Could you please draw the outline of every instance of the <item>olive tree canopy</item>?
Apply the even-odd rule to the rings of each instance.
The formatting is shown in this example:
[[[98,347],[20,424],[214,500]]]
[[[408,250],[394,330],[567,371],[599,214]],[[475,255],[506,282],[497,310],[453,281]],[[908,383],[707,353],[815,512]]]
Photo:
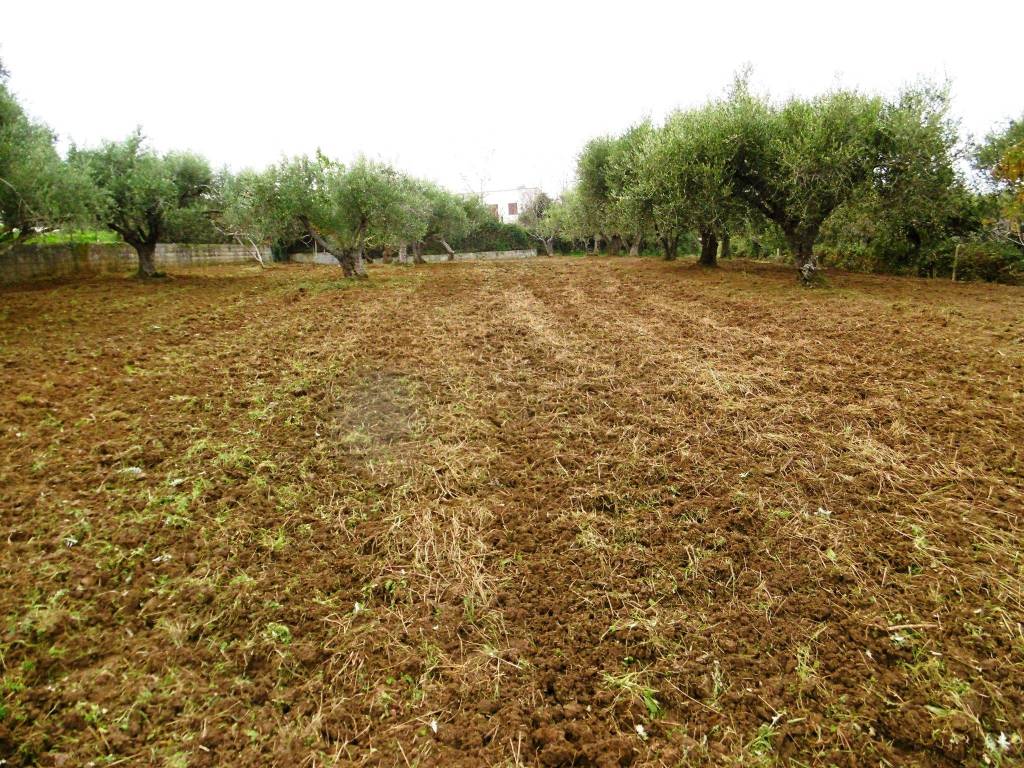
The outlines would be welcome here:
[[[518,216],[517,223],[533,238],[542,244],[548,256],[554,255],[554,240],[558,236],[557,211],[551,214],[556,204],[546,193],[540,192],[529,199]]]
[[[1024,181],[1024,115],[1020,119],[1009,122],[1004,129],[990,133],[976,150],[975,161],[978,168],[986,173],[997,189],[998,216],[997,231],[1019,246],[1024,246]]]
[[[470,231],[472,224],[461,197],[431,183],[423,182],[422,191],[427,203],[427,215],[422,240],[432,239],[441,245],[447,253],[449,260],[453,259],[455,254],[450,242],[465,237]]]
[[[6,87],[6,73],[0,66],[0,249],[6,249],[33,235],[83,220],[89,212],[92,202],[91,188],[86,179],[62,161],[55,148],[55,136],[48,127],[27,117],[15,98]]]
[[[883,123],[884,104],[881,98],[852,91],[839,90],[811,99],[792,99],[776,105],[739,87],[728,105],[735,144],[733,156],[737,195],[781,228],[804,279],[810,279],[817,267],[813,247],[822,225],[832,212],[872,179],[882,161],[886,145]]]
[[[700,264],[714,267],[719,239],[727,236],[730,223],[744,204],[735,194],[734,161],[735,146],[725,106],[719,103],[711,103],[698,109],[683,111],[671,115],[658,133],[651,149],[644,158],[644,175],[656,218],[662,231],[674,233],[673,237],[686,231],[698,233],[701,243]],[[666,245],[666,257],[674,257],[675,245],[673,240]]]
[[[620,231],[624,240],[629,244],[631,257],[638,255],[641,243],[646,238],[654,234],[666,249],[666,256],[670,248],[673,256],[678,238],[670,227],[664,226],[659,230],[655,216],[655,203],[652,186],[646,183],[648,160],[656,141],[658,133],[649,120],[644,120],[626,131],[616,142],[608,162],[608,168],[606,176],[611,202],[609,209],[615,228]]]
[[[212,188],[213,175],[205,159],[190,153],[169,153],[161,155],[145,145],[142,132],[138,130],[123,141],[106,143],[95,149],[71,149],[68,162],[87,176],[95,187],[95,216],[98,223],[111,229],[136,250],[139,258],[138,277],[152,277],[157,275],[154,257],[156,245],[164,239],[168,224],[174,217],[193,212],[196,207],[205,205]]]
[[[321,249],[335,257],[347,277],[366,277],[364,254],[369,245],[387,245],[397,237],[415,230],[409,205],[414,190],[408,180],[388,165],[359,158],[350,168],[318,152],[314,157],[302,156],[284,160],[261,173],[243,172],[228,189],[224,207],[231,222],[255,241],[287,241],[307,236]]]

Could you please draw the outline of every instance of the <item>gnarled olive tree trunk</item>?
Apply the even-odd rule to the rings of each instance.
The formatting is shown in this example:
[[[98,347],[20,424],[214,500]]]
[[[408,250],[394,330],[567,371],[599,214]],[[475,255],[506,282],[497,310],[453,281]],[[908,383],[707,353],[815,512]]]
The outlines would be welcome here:
[[[399,263],[404,264],[408,263],[408,243],[401,243],[399,246],[397,259]]]
[[[156,242],[143,242],[138,241],[130,243],[136,251],[138,256],[138,268],[136,274],[137,278],[151,278],[160,276],[155,264],[155,256]]]
[[[416,242],[412,244],[413,256],[413,260],[414,264],[425,264],[426,262],[422,254],[422,242]]]
[[[807,286],[813,283],[818,271],[818,263],[813,251],[815,236],[807,233],[785,232],[787,242],[794,255],[795,265],[798,271],[801,282]]]
[[[720,259],[727,259],[731,257],[731,240],[729,232],[725,230],[721,237],[721,241]]]
[[[613,234],[610,238],[608,244],[608,256],[620,256],[623,244],[622,237],[618,234]]]
[[[635,257],[639,256],[639,250],[641,241],[641,237],[638,233],[632,237],[629,246],[629,257]]]
[[[659,238],[661,243],[665,260],[676,260],[678,253],[678,236],[671,236],[663,235]]]
[[[344,277],[366,278],[367,274],[363,257],[363,248],[361,242],[361,230],[357,231],[356,241],[361,243],[355,248],[344,248],[330,243],[310,221],[304,217],[300,221],[318,247],[330,254],[337,260],[343,271]]]
[[[455,261],[455,252],[449,244],[443,237],[438,236],[434,238],[443,247],[447,255],[447,261]]]
[[[714,232],[703,228],[700,232],[701,250],[698,262],[699,266],[709,267],[713,267],[717,266],[717,261],[718,239]]]
[[[337,249],[321,244],[321,248],[335,257],[342,269],[344,277],[352,277],[365,278],[367,275],[361,256],[355,249]]]
[[[352,253],[354,272],[353,276],[361,278],[367,278],[367,273],[364,260],[364,249],[361,244],[358,248],[352,249]]]
[[[133,229],[121,226],[115,221],[108,222],[108,227],[122,237],[122,239],[136,251],[138,258],[138,265],[136,273],[137,278],[150,278],[163,276],[156,268],[155,259],[155,250],[161,234],[160,222],[151,220],[149,229]]]

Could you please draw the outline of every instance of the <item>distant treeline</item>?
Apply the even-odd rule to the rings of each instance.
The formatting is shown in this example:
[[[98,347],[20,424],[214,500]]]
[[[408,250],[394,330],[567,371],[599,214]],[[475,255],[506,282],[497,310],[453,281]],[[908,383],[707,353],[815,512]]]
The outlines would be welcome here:
[[[578,157],[577,184],[556,202],[541,197],[519,221],[552,251],[562,241],[610,253],[656,248],[669,260],[681,252],[699,252],[699,263],[710,266],[731,255],[791,260],[806,280],[812,280],[821,261],[853,269],[1018,282],[1024,275],[1024,118],[990,135],[979,145],[966,145],[949,115],[948,90],[927,84],[908,87],[894,100],[850,90],[835,90],[811,99],[793,98],[780,103],[752,92],[742,76],[723,98],[671,114],[660,126],[644,120],[621,135],[590,140]]]
[[[0,251],[23,241],[86,231],[85,239],[121,239],[138,251],[140,276],[156,274],[153,256],[157,242],[227,242],[271,246],[276,254],[314,247],[334,254],[347,275],[362,276],[367,257],[416,261],[422,253],[523,248],[533,242],[550,253],[580,249],[611,254],[659,251],[669,260],[693,251],[705,267],[734,255],[792,260],[804,280],[813,280],[822,261],[855,269],[1013,281],[1024,277],[1024,120],[1013,122],[975,147],[964,145],[950,117],[948,91],[928,85],[909,87],[895,101],[846,89],[778,102],[752,92],[741,77],[723,98],[671,114],[660,126],[644,120],[619,136],[594,138],[579,153],[576,184],[556,201],[541,193],[527,203],[517,225],[504,224],[475,196],[462,196],[365,157],[347,165],[321,154],[291,158],[261,171],[215,171],[203,157],[183,152],[160,154],[146,146],[141,132],[96,148],[72,147],[62,159],[49,128],[28,118],[9,90],[0,65]]]

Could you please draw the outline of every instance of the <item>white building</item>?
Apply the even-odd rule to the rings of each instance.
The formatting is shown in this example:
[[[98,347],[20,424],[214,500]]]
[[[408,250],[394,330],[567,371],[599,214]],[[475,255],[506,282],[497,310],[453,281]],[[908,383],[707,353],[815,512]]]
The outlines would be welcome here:
[[[540,188],[520,186],[512,189],[486,191],[481,194],[484,204],[488,206],[499,220],[505,223],[515,223],[518,219],[519,215],[535,196],[541,192]]]

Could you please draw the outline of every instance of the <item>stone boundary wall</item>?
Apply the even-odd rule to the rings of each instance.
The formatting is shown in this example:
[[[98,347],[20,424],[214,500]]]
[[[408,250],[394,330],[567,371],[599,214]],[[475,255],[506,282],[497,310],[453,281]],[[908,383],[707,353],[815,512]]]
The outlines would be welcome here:
[[[91,275],[133,272],[137,267],[137,255],[130,246],[115,244],[73,244],[69,245],[22,245],[0,255],[0,285],[38,279],[80,275]],[[158,268],[169,269],[178,267],[255,262],[251,247],[234,244],[157,244],[154,260]],[[265,261],[271,261],[270,248],[260,248]]]
[[[534,249],[522,249],[519,250],[472,252],[456,253],[454,261],[500,260],[519,259],[534,257],[538,254]],[[295,253],[290,256],[291,261],[301,263],[311,263],[338,266],[337,260],[329,254],[321,251],[316,253],[312,252]],[[447,254],[426,254],[422,257],[429,263],[443,263],[448,261]],[[412,256],[410,252],[409,257],[411,264]]]
[[[57,277],[131,273],[137,268],[137,255],[130,246],[121,244],[73,244],[69,245],[22,245],[0,255],[0,285]],[[234,244],[157,244],[154,261],[159,269],[220,264],[255,262],[251,247]],[[454,261],[502,260],[527,258],[537,256],[534,249],[501,251],[457,253]],[[335,258],[323,252],[291,254],[290,260],[295,262],[337,265]],[[423,257],[429,263],[442,263],[447,261],[446,254],[430,254]],[[273,259],[269,248],[261,247],[261,254],[267,263]]]

